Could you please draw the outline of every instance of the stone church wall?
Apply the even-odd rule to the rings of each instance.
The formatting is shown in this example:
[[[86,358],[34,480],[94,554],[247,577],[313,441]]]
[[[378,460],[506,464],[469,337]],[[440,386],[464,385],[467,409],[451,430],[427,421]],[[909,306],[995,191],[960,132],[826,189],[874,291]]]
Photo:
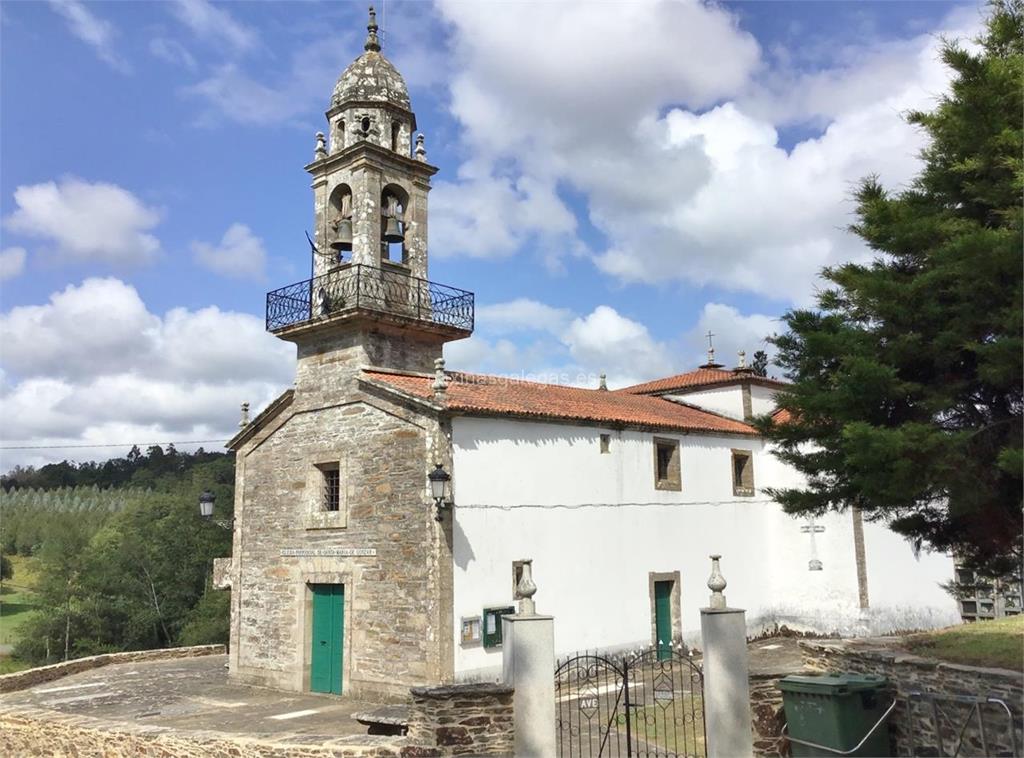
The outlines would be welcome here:
[[[404,694],[408,687],[442,679],[441,638],[437,614],[440,579],[437,556],[437,532],[426,494],[427,453],[436,432],[422,419],[399,409],[380,408],[363,399],[328,407],[299,408],[267,437],[247,444],[241,452],[244,514],[234,547],[236,579],[231,587],[241,611],[234,620],[231,675],[235,680],[301,691],[308,688],[312,605],[309,583],[344,584],[343,692]],[[319,464],[337,464],[341,473],[340,510],[336,513],[322,513]],[[348,548],[363,553],[346,557],[314,555],[310,552]]]

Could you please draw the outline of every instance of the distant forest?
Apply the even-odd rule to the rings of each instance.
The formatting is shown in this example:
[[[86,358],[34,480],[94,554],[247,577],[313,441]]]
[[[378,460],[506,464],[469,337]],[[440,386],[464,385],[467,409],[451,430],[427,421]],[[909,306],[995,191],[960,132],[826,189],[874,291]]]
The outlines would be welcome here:
[[[205,489],[216,494],[216,519],[229,520],[233,511],[234,455],[201,450],[186,454],[171,447],[152,446],[143,451],[134,446],[127,456],[102,462],[77,463],[66,461],[39,467],[18,467],[0,477],[0,555],[24,557],[32,566],[32,615],[20,625],[13,656],[28,663],[39,664],[107,652],[227,641],[229,593],[211,589],[212,559],[231,555],[231,532],[199,517],[198,496]],[[14,584],[20,581],[16,571],[7,581]]]
[[[178,479],[187,471],[199,464],[231,458],[231,454],[216,452],[207,452],[200,448],[193,453],[179,453],[172,444],[165,449],[158,445],[150,446],[144,454],[137,446],[133,446],[126,456],[105,461],[77,463],[68,461],[46,465],[40,468],[18,466],[0,477],[0,486],[6,492],[23,489],[51,490],[66,487],[97,487],[104,489],[129,486],[147,488],[159,486],[160,480],[167,478]]]

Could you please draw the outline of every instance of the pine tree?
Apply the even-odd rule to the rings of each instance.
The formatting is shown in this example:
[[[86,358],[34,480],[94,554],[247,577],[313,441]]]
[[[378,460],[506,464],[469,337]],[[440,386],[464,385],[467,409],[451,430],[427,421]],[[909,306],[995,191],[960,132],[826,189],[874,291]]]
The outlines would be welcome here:
[[[753,355],[751,366],[751,369],[756,376],[766,377],[769,360],[768,355],[764,350],[757,350]]]
[[[779,399],[793,419],[782,426],[763,418],[762,428],[778,445],[778,456],[806,474],[808,488],[772,491],[789,513],[815,514],[855,506],[921,545],[956,553],[973,564],[1019,569],[1021,556],[1022,418],[1022,241],[1024,32],[1024,1],[1004,0],[993,4],[977,53],[947,41],[941,56],[953,75],[950,91],[932,112],[908,114],[929,136],[921,173],[905,191],[890,193],[871,177],[857,191],[857,222],[851,227],[878,255],[871,265],[845,264],[822,272],[829,286],[819,295],[816,310],[792,310],[784,318],[788,332],[771,340],[778,350],[775,361],[794,383]]]

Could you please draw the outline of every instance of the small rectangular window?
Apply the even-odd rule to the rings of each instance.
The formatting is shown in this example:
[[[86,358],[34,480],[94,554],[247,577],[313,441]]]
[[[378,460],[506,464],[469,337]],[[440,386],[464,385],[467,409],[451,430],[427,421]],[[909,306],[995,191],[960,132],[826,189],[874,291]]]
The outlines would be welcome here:
[[[610,452],[610,445],[611,435],[603,433],[600,436],[600,454],[606,454]]]
[[[739,496],[754,496],[753,460],[751,451],[732,450],[733,489],[734,495]]]
[[[500,647],[502,643],[502,629],[501,616],[515,613],[514,607],[508,606],[509,607],[491,608],[485,608],[483,611],[483,628],[482,633],[483,647],[487,648]]]
[[[335,512],[339,511],[340,507],[340,469],[336,466],[320,466],[323,478],[322,506],[324,511]]]
[[[657,490],[681,490],[680,458],[678,441],[669,439],[654,438],[655,466],[655,485]]]

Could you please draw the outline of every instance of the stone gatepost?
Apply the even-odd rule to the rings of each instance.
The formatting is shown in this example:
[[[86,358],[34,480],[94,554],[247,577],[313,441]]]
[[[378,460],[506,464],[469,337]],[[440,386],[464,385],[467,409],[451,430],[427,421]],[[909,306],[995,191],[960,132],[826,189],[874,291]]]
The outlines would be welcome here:
[[[532,579],[532,561],[525,561],[517,590],[520,598],[518,614],[502,616],[503,681],[514,688],[513,700],[514,718],[514,755],[518,758],[549,758],[557,755],[555,694],[554,681],[555,662],[553,640],[553,616],[537,615],[533,597],[537,589]]]
[[[704,692],[704,709],[708,758],[736,758],[753,755],[753,742],[749,687],[749,671],[746,633],[745,610],[727,607],[723,591],[727,585],[719,566],[720,555],[712,555],[712,573],[707,584],[712,591],[709,607],[701,609],[701,632],[703,648]]]

